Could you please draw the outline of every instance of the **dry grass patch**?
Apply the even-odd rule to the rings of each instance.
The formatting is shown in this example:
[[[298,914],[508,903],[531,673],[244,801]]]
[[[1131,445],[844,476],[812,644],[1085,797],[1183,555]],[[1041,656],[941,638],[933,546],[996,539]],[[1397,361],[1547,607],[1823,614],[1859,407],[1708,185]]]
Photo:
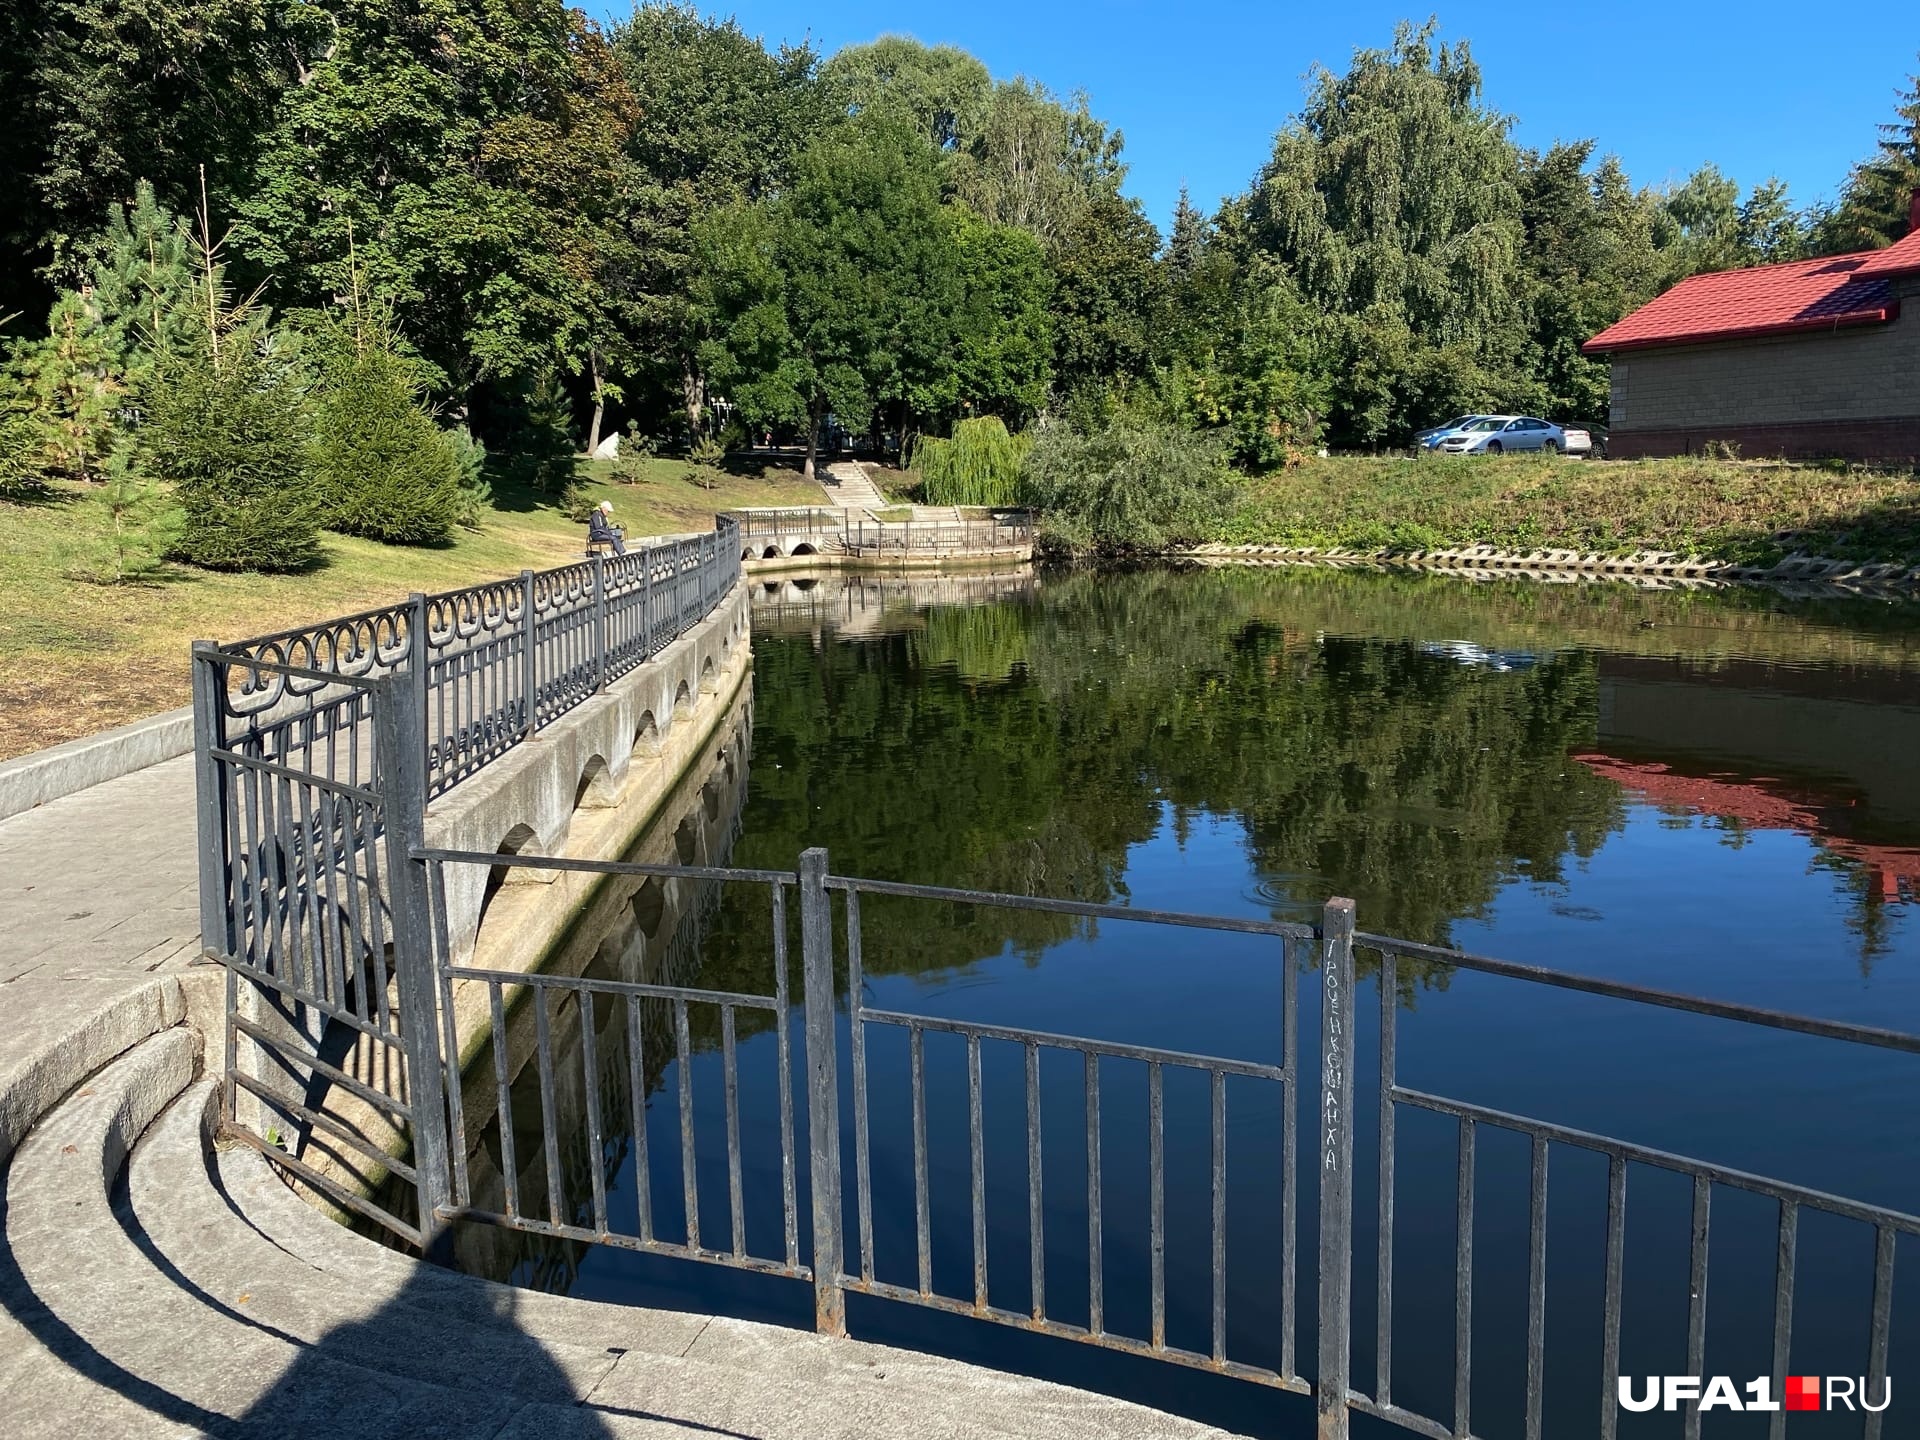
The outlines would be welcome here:
[[[585,529],[546,500],[505,488],[478,532],[462,530],[443,548],[404,548],[333,535],[324,536],[325,564],[305,574],[276,576],[216,574],[173,565],[156,584],[104,587],[69,578],[65,554],[79,532],[104,522],[81,486],[62,488],[35,503],[0,505],[0,718],[0,760],[179,706],[189,698],[188,647],[194,639],[231,640],[391,603],[414,591],[439,591],[581,558]],[[582,483],[590,499],[611,498],[630,537],[711,528],[716,511],[743,506],[817,502],[821,491],[789,471],[719,475],[712,490],[685,482],[683,463],[659,459],[639,486],[611,485],[605,463],[587,466]]]

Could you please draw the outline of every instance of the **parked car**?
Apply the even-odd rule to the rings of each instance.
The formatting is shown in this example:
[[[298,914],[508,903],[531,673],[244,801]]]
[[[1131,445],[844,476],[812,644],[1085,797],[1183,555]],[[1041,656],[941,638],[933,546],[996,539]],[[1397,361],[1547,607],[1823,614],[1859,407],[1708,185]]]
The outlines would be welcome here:
[[[1440,454],[1493,453],[1528,451],[1560,452],[1566,450],[1566,436],[1561,427],[1531,416],[1482,416],[1472,420],[1458,430],[1443,437],[1434,449]]]
[[[1470,423],[1487,417],[1476,414],[1467,414],[1455,418],[1443,424],[1416,432],[1414,436],[1414,452],[1416,456],[1437,448],[1441,440],[1447,436],[1458,432]]]
[[[1598,424],[1582,423],[1563,427],[1566,437],[1565,454],[1586,458],[1605,458],[1607,451],[1607,430]]]

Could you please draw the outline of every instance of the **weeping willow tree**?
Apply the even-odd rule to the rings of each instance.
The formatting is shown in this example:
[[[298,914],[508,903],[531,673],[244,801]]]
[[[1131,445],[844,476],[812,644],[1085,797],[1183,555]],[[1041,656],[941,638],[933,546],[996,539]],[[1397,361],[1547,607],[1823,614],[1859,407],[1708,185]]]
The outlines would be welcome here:
[[[914,448],[913,463],[919,470],[927,503],[936,505],[1009,506],[1016,500],[1021,469],[1028,446],[1026,437],[1010,435],[1001,419],[989,416],[958,422],[951,439],[923,438]]]

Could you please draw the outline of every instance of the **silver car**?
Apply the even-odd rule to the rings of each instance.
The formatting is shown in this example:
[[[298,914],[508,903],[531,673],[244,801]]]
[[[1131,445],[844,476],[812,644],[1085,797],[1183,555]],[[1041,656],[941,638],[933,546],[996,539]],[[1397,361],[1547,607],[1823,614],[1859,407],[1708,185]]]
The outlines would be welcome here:
[[[1483,416],[1469,422],[1458,430],[1444,436],[1436,448],[1441,454],[1496,453],[1524,451],[1564,452],[1567,448],[1565,431],[1549,422],[1528,416]]]

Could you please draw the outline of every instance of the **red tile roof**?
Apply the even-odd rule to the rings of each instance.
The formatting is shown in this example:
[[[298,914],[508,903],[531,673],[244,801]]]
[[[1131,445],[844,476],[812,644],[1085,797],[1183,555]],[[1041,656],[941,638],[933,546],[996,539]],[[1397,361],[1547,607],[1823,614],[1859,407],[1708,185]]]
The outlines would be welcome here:
[[[1871,277],[1888,277],[1920,272],[1920,229],[1915,229],[1889,248],[1868,253],[1854,275],[1854,284]],[[1916,196],[1916,210],[1920,210],[1920,196]]]
[[[1894,270],[1866,271],[1869,261],[1905,250],[1917,239],[1912,234],[1892,249],[1692,276],[1595,336],[1581,348],[1588,354],[1826,329],[1891,321],[1899,311],[1884,277]],[[1916,266],[1920,266],[1920,252],[1913,253]]]

